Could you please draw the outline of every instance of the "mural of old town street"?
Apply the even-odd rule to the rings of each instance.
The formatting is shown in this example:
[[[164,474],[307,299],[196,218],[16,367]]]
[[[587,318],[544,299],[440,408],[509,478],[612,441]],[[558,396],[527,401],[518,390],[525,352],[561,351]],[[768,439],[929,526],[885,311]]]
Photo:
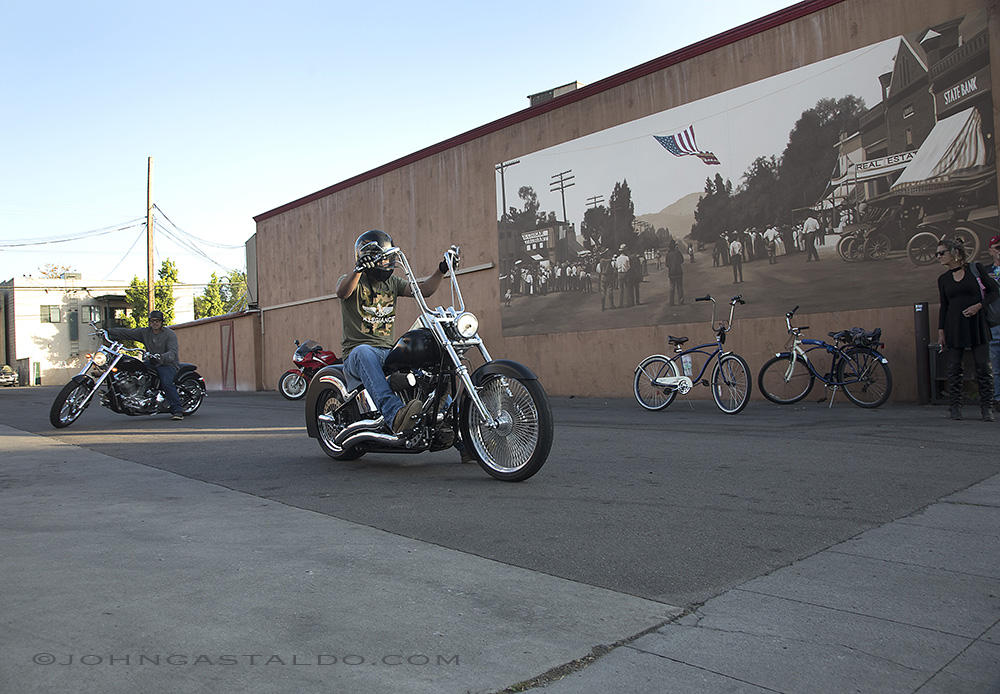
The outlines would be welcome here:
[[[975,13],[546,149],[496,163],[498,230],[503,331],[508,336],[707,321],[711,309],[692,300],[709,292],[718,299],[744,294],[743,317],[779,315],[798,304],[807,313],[894,306],[937,300],[935,248],[941,235],[959,236],[973,254],[981,255],[998,226],[988,34],[985,13]]]

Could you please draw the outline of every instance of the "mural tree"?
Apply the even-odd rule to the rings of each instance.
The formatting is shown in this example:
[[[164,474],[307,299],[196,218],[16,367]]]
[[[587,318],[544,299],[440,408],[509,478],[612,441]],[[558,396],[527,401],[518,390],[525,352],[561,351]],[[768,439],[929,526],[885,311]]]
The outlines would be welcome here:
[[[610,229],[610,214],[607,207],[601,205],[589,208],[585,211],[583,220],[581,224],[581,232],[584,238],[584,245],[588,248],[608,247],[605,239]]]
[[[631,192],[626,179],[620,183],[616,183],[610,197],[609,205],[610,211],[610,229],[607,247],[617,249],[621,244],[634,245],[635,235],[633,228],[635,218],[634,205],[631,196]]]
[[[786,220],[793,210],[811,207],[820,199],[826,187],[837,160],[837,151],[835,147],[841,132],[853,133],[857,131],[860,117],[865,111],[864,100],[851,94],[838,99],[828,98],[819,100],[814,107],[803,112],[790,133],[788,143],[781,156],[778,177],[786,198],[777,213]]]
[[[729,180],[724,181],[719,173],[713,178],[707,178],[705,185],[705,195],[700,199],[695,211],[695,223],[692,228],[692,236],[695,240],[703,242],[713,241],[718,238],[720,234],[734,228],[732,210],[732,184]]]
[[[763,229],[776,223],[779,215],[775,212],[780,210],[783,196],[783,192],[779,179],[779,164],[775,156],[769,158],[759,157],[752,162],[743,176],[743,180],[732,201],[733,217],[739,220],[743,228],[752,227]]]

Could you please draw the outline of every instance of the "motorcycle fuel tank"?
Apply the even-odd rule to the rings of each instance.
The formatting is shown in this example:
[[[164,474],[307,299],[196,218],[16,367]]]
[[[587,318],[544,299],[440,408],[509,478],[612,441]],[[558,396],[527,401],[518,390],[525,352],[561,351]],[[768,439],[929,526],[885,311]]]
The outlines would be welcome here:
[[[441,350],[430,330],[425,327],[409,331],[399,338],[384,362],[384,370],[388,373],[399,371],[437,366],[441,360]]]

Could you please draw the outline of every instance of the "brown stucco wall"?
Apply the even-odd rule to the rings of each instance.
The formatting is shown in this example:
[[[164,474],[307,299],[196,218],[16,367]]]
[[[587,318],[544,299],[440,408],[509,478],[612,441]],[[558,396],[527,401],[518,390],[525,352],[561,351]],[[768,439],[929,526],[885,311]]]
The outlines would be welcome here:
[[[418,274],[428,273],[449,243],[461,243],[466,267],[498,261],[495,164],[886,39],[994,5],[982,0],[847,0],[800,18],[575,101],[563,99],[559,107],[528,118],[383,173],[345,186],[257,217],[259,300],[264,313],[261,347],[263,386],[272,390],[279,375],[290,365],[291,339],[309,337],[339,351],[340,311],[336,301],[331,299],[285,308],[270,307],[332,294],[339,276],[353,266],[352,242],[360,232],[373,227],[387,230],[407,253]],[[706,323],[505,338],[501,334],[497,268],[462,277],[467,307],[481,316],[481,332],[493,356],[520,360],[537,371],[550,394],[630,396],[632,370],[641,357],[664,349],[667,333],[710,337]],[[882,328],[896,381],[893,399],[913,400],[916,396],[912,305],[880,309],[807,316],[813,336],[855,325]],[[729,345],[747,358],[754,372],[786,338],[782,317],[741,321]],[[990,13],[991,54],[1000,48],[997,21]],[[399,327],[407,326],[414,317],[410,304],[405,299]],[[913,301],[937,301],[934,286]],[[994,91],[1000,78],[1000,70],[993,70]]]

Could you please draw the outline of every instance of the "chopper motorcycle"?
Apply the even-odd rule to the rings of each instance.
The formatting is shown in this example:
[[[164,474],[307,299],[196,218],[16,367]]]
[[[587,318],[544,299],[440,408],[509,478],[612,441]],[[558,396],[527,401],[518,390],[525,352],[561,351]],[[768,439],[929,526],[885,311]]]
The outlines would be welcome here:
[[[383,252],[385,259],[398,259],[421,312],[413,327],[398,339],[383,366],[390,387],[405,403],[417,398],[423,403],[412,433],[395,435],[385,423],[368,391],[345,373],[343,365],[329,366],[318,371],[309,385],[304,406],[308,436],[318,439],[321,449],[334,460],[354,460],[367,453],[414,453],[443,450],[454,446],[457,436],[486,473],[497,479],[512,482],[524,481],[539,471],[547,459],[553,439],[553,419],[547,394],[534,373],[519,362],[492,358],[478,334],[478,318],[466,311],[455,273],[460,251],[456,245],[444,253],[451,285],[452,306],[430,309],[404,253],[397,246],[383,250],[376,243],[368,252]],[[466,354],[475,347],[486,363],[470,372]]]
[[[293,343],[297,346],[292,359],[296,367],[285,372],[278,380],[278,390],[285,399],[292,400],[298,400],[305,396],[307,387],[312,378],[318,370],[326,366],[342,362],[333,351],[325,350],[313,340],[307,340],[301,344],[297,339]]]
[[[101,404],[115,412],[132,416],[168,413],[171,409],[161,388],[157,371],[143,361],[151,354],[142,349],[125,347],[123,343],[111,340],[106,330],[101,329],[94,323],[89,323],[95,329],[94,335],[102,335],[105,342],[92,354],[87,355],[88,363],[62,389],[56,397],[50,409],[50,423],[57,428],[64,428],[75,422],[98,393]],[[206,385],[194,364],[180,363],[174,380],[185,416],[189,416],[200,408],[206,393]],[[137,354],[138,358],[131,356],[127,352]]]

